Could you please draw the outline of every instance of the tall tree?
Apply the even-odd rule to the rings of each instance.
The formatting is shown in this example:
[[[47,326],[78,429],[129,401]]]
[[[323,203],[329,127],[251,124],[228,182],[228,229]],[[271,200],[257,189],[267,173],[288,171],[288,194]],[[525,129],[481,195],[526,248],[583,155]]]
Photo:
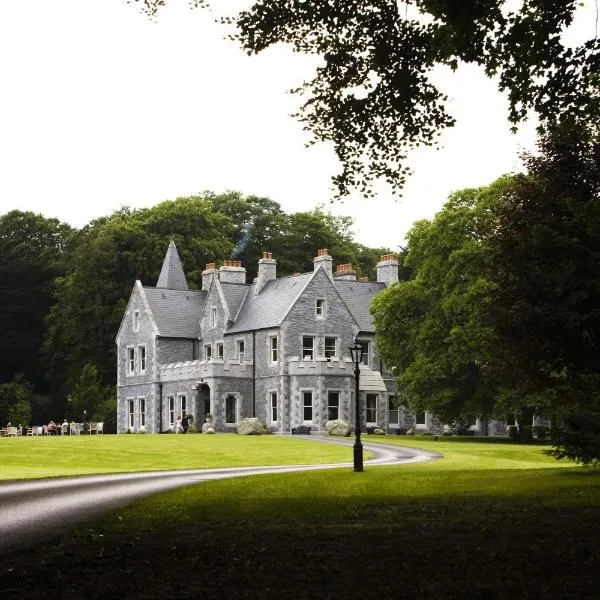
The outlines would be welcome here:
[[[496,77],[500,91],[508,93],[510,121],[514,126],[524,121],[532,110],[540,116],[541,127],[567,114],[580,120],[598,119],[599,108],[600,39],[591,27],[588,40],[572,48],[562,34],[572,22],[580,4],[573,0],[525,0],[516,5],[510,0],[324,0],[252,0],[248,9],[225,21],[238,27],[235,36],[247,53],[257,53],[281,42],[291,45],[296,52],[319,55],[322,59],[314,78],[294,90],[306,97],[298,116],[317,141],[332,142],[342,169],[333,179],[340,197],[355,189],[369,196],[374,178],[384,178],[396,191],[401,189],[407,176],[406,155],[418,145],[435,145],[439,131],[455,123],[446,108],[447,97],[432,81],[431,75],[441,67],[454,70],[462,63],[480,65],[488,77]],[[148,14],[154,15],[168,0],[137,0]],[[193,6],[208,5],[207,0],[189,0]]]
[[[495,325],[500,343],[494,356],[498,371],[503,369],[503,378],[516,394],[549,403],[566,426],[565,438],[557,438],[558,445],[573,449],[573,440],[596,436],[596,454],[600,458],[600,293],[600,145],[597,127],[585,127],[569,122],[541,136],[537,152],[523,157],[529,173],[515,176],[513,184],[495,208],[495,226],[488,240],[491,257],[490,277],[494,285],[494,292],[486,306],[486,316]],[[590,456],[590,442],[586,440],[584,454]]]
[[[41,352],[44,334],[44,319],[53,302],[53,291],[55,278],[64,273],[64,255],[73,231],[70,226],[53,218],[46,218],[39,214],[14,210],[0,217],[0,297],[2,301],[0,307],[0,329],[3,343],[0,349],[0,383],[11,381],[18,372],[24,372],[29,381],[34,382],[36,389],[42,392],[45,388]]]
[[[431,410],[447,424],[466,416],[491,415],[497,390],[493,374],[487,367],[490,349],[494,341],[494,329],[482,318],[480,307],[489,293],[488,271],[489,257],[485,242],[490,226],[490,207],[504,188],[507,180],[503,179],[486,188],[464,190],[454,193],[432,221],[418,221],[409,232],[405,264],[413,269],[414,277],[385,290],[374,299],[372,309],[376,325],[378,346],[385,364],[396,376],[404,397],[414,410]]]

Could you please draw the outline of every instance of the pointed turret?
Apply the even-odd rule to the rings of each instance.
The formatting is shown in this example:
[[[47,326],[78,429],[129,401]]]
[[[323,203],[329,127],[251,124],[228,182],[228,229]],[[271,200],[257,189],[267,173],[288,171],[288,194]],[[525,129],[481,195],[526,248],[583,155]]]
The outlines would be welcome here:
[[[171,240],[164,260],[159,278],[156,287],[177,290],[189,290],[188,285],[181,263],[175,243]]]

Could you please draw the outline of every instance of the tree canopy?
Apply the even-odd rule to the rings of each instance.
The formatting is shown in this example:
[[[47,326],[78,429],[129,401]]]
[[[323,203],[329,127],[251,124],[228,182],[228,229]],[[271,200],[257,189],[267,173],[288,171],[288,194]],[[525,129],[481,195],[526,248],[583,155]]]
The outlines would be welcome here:
[[[406,157],[413,147],[436,145],[439,132],[455,123],[448,111],[446,95],[430,77],[442,68],[454,70],[461,64],[476,64],[497,81],[499,90],[507,94],[509,102],[508,120],[515,127],[533,111],[539,116],[541,129],[568,116],[581,122],[599,118],[600,41],[590,27],[589,39],[576,46],[568,44],[563,33],[572,24],[580,3],[574,0],[524,0],[520,3],[504,0],[316,0],[252,0],[247,9],[222,21],[236,26],[233,36],[247,53],[259,53],[277,43],[287,43],[297,52],[316,55],[322,59],[313,79],[293,90],[305,98],[297,116],[316,141],[332,142],[342,170],[332,178],[341,197],[355,190],[367,196],[373,193],[373,180],[380,178],[388,182],[393,190],[401,191],[408,173]],[[168,0],[136,0],[147,14],[154,16]],[[191,5],[204,6],[209,3],[204,0],[191,0]],[[213,0],[212,4],[227,7],[227,3]]]

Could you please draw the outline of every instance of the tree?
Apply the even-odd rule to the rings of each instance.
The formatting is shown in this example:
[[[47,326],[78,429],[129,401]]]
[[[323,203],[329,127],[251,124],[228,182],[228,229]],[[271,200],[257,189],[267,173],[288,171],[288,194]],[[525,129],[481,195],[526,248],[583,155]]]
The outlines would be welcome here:
[[[0,422],[4,425],[9,422],[16,426],[19,422],[24,425],[31,424],[32,420],[32,405],[35,404],[35,396],[33,392],[33,384],[25,379],[22,373],[16,375],[14,380],[6,383],[0,384]]]
[[[502,179],[485,188],[464,190],[454,193],[432,221],[418,221],[408,234],[408,251],[404,262],[413,269],[414,278],[397,284],[379,294],[373,301],[372,308],[377,334],[378,347],[385,364],[397,377],[399,388],[413,410],[430,410],[446,424],[471,416],[491,416],[498,387],[494,374],[488,367],[488,357],[495,340],[494,330],[482,317],[480,308],[488,296],[490,287],[488,276],[489,255],[485,242],[490,226],[490,207],[507,184],[507,179]]]
[[[79,419],[86,413],[88,419],[96,418],[100,409],[102,408],[105,398],[105,392],[96,366],[92,363],[87,362],[84,366],[82,370],[78,381],[74,388],[71,399],[74,418]]]
[[[497,81],[499,89],[509,95],[509,121],[515,126],[524,121],[532,110],[540,117],[541,129],[566,115],[582,121],[597,119],[599,110],[600,39],[596,36],[575,47],[569,46],[561,34],[572,23],[579,4],[572,0],[523,0],[517,9],[510,0],[327,0],[254,0],[248,9],[223,22],[236,25],[234,37],[248,54],[258,53],[279,42],[290,44],[295,51],[322,57],[314,78],[293,91],[306,97],[298,116],[317,141],[332,142],[342,169],[333,179],[340,197],[354,190],[371,196],[373,180],[381,177],[399,192],[407,179],[406,155],[418,145],[435,145],[439,131],[455,123],[446,110],[446,95],[433,84],[430,76],[441,68],[455,70],[459,64],[476,64]],[[147,14],[154,16],[167,0],[137,0]],[[205,0],[191,0],[191,5],[204,6],[209,3]]]
[[[581,439],[581,460],[589,460],[592,444],[584,439],[596,435],[596,458],[600,457],[600,350],[600,188],[600,145],[597,128],[583,127],[569,121],[541,136],[536,154],[525,154],[524,159],[528,172],[514,177],[512,184],[494,210],[495,226],[488,240],[491,259],[490,278],[494,287],[490,302],[486,304],[486,318],[495,325],[499,341],[495,355],[496,368],[501,371],[506,387],[521,396],[548,405],[564,425],[555,429],[555,440],[559,455],[571,457],[578,455],[575,440]]]
[[[44,319],[53,302],[54,280],[64,272],[64,256],[72,234],[70,226],[55,219],[32,213],[15,210],[0,217],[0,297],[2,301],[0,309],[0,329],[3,343],[0,352],[0,383],[10,382],[18,372],[26,371],[27,378],[41,391],[45,388],[41,350],[45,328]]]

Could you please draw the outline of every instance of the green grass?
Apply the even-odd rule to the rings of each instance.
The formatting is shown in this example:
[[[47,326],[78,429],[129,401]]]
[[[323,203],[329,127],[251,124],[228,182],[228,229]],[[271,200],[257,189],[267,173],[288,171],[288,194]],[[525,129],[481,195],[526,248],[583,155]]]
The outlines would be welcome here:
[[[31,589],[26,582],[44,579],[49,589],[59,589],[63,598],[112,597],[117,593],[130,599],[198,597],[249,599],[347,598],[363,600],[389,598],[437,600],[470,598],[491,600],[597,598],[600,587],[600,471],[555,461],[543,453],[545,446],[406,436],[366,437],[368,441],[417,446],[443,453],[442,460],[391,467],[366,466],[362,474],[345,467],[324,471],[244,477],[203,483],[156,495],[130,505],[57,541],[7,558],[0,567],[0,587],[30,598]],[[302,452],[302,462],[308,462],[308,453],[330,457],[331,445],[278,437],[243,438],[221,435],[195,442],[180,436],[149,436],[145,439],[76,440],[78,468],[97,440],[133,463],[148,468],[135,452],[156,448],[155,460],[168,461],[162,454],[171,453],[182,463],[205,451],[195,464],[251,460],[283,464],[285,451]],[[350,449],[335,447],[347,462]],[[54,447],[41,439],[38,449]]]
[[[58,436],[11,438],[1,438],[0,443],[0,480],[11,480],[107,473],[183,469],[217,468],[243,466],[336,463],[352,460],[351,449],[329,444],[321,444],[286,436],[241,436],[233,434],[219,434],[214,436],[202,435],[152,435]]]

